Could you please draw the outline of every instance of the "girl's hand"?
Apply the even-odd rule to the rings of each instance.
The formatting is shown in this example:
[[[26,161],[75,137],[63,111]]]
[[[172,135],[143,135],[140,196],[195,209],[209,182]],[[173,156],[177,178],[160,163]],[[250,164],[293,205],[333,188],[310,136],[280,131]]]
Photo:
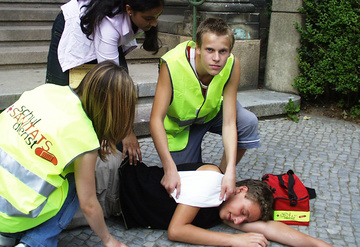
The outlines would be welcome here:
[[[122,159],[124,160],[126,156],[127,151],[129,155],[129,164],[132,165],[136,165],[138,159],[141,163],[142,161],[142,156],[139,143],[133,131],[131,131],[131,133],[126,137],[122,140],[123,149],[122,152]]]
[[[126,247],[128,246],[124,244],[115,239],[111,234],[110,237],[106,243],[104,241],[103,243],[105,247]]]

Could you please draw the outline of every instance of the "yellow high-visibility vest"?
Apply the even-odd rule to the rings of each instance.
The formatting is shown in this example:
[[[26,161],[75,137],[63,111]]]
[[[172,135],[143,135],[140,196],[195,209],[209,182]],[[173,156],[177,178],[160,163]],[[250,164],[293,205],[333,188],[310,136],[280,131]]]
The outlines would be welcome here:
[[[235,60],[233,54],[230,55],[225,66],[218,75],[214,76],[208,87],[205,98],[203,95],[200,82],[187,58],[186,54],[188,46],[195,48],[196,44],[192,41],[187,41],[180,44],[172,50],[166,53],[161,59],[162,67],[165,62],[169,72],[172,85],[172,101],[169,106],[167,114],[164,120],[164,124],[167,136],[170,151],[178,151],[183,149],[187,146],[189,134],[189,129],[192,124],[202,124],[207,122],[214,118],[221,109],[222,98],[223,90],[231,75]]]
[[[55,216],[61,208],[67,196],[69,183],[65,177],[69,172],[73,172],[73,161],[85,153],[98,149],[100,145],[92,124],[83,109],[80,99],[68,86],[59,86],[51,84],[45,84],[23,94],[19,100],[0,114],[0,232],[14,233],[32,228]]]

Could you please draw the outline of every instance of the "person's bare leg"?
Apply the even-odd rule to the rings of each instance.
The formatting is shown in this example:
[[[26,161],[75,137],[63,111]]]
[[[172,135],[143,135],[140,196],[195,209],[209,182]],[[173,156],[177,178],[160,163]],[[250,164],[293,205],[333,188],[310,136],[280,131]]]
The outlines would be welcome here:
[[[227,164],[226,161],[225,150],[224,152],[221,160],[220,167],[219,167],[222,172],[225,173]],[[237,165],[244,155],[247,149],[239,149],[237,150],[237,154],[236,165]]]

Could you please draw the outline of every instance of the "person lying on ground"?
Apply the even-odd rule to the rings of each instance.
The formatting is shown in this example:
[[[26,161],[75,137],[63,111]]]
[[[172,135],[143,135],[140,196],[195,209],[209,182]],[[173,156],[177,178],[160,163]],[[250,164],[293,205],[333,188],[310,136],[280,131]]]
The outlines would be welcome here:
[[[169,240],[200,245],[225,246],[268,246],[268,240],[292,246],[332,246],[325,242],[300,232],[285,224],[270,220],[270,212],[273,200],[272,193],[267,184],[259,180],[248,179],[237,183],[236,192],[224,201],[218,200],[221,192],[221,183],[223,176],[218,167],[210,164],[196,163],[183,164],[178,166],[182,187],[182,192],[177,200],[175,196],[171,198],[160,182],[164,173],[164,169],[156,166],[149,167],[140,162],[135,166],[130,166],[125,159],[120,168],[120,200],[123,220],[126,228],[141,227],[159,229],[167,229]],[[233,234],[222,232],[216,232],[208,229],[222,222],[231,227],[248,233]]]

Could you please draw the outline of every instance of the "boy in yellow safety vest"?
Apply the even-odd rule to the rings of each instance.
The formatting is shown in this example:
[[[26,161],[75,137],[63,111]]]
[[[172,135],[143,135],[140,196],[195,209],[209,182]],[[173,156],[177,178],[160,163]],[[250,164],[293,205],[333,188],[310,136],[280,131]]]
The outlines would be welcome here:
[[[224,150],[220,168],[225,174],[222,184],[220,199],[227,198],[235,191],[235,167],[242,157],[247,149],[259,147],[260,143],[258,132],[258,119],[253,113],[243,108],[237,100],[237,91],[240,79],[240,62],[231,52],[234,45],[234,36],[230,27],[221,18],[208,18],[200,24],[197,31],[197,42],[189,41],[180,44],[161,58],[160,71],[151,115],[150,124],[151,135],[164,168],[165,173],[161,182],[170,195],[176,188],[176,198],[181,192],[180,179],[176,165],[184,163],[202,162],[201,153],[201,141],[207,131],[222,135]]]

